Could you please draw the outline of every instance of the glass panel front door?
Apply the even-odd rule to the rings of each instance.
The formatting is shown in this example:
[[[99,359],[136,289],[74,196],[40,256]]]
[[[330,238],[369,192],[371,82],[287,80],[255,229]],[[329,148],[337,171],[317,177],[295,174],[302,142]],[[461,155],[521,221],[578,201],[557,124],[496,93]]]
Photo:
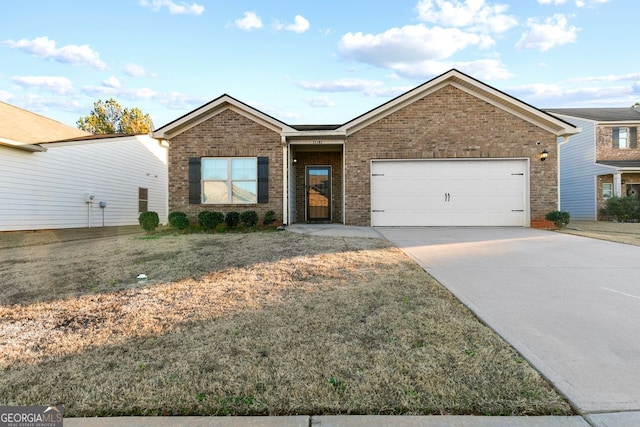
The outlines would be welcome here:
[[[331,204],[330,202],[331,198],[331,170],[329,166],[309,166],[306,173],[307,205],[307,221],[326,221],[330,220]]]

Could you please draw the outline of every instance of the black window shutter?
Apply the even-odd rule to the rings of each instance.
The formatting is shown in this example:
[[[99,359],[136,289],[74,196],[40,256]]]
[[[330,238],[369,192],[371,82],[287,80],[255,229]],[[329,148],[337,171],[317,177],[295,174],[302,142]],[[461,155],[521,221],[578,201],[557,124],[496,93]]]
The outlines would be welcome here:
[[[268,203],[268,157],[258,157],[257,160],[257,200],[258,203]]]
[[[613,130],[613,148],[619,148],[619,129],[618,127],[614,127]]]
[[[629,130],[630,135],[629,138],[630,138],[629,145],[630,148],[637,148],[637,127],[630,127]]]
[[[201,158],[197,157],[189,158],[189,204],[201,204]]]

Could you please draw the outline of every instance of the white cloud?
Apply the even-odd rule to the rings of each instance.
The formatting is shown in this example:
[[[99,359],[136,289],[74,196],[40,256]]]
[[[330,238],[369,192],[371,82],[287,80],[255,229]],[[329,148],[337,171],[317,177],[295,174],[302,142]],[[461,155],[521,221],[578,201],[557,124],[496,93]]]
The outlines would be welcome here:
[[[287,30],[295,32],[299,34],[306,32],[310,27],[310,25],[309,21],[302,16],[300,15],[296,15],[294,19],[294,24],[289,25],[285,27],[286,29]]]
[[[76,65],[87,65],[99,69],[105,69],[106,65],[99,57],[98,53],[90,48],[89,45],[69,45],[58,48],[56,46],[56,42],[45,36],[43,37],[38,37],[32,40],[22,39],[17,41],[9,40],[2,42],[11,48],[19,49],[25,52],[44,59],[53,59],[58,62]]]
[[[592,7],[598,4],[603,4],[608,2],[611,0],[575,0],[575,4],[578,8],[587,7]]]
[[[118,79],[114,76],[112,76],[110,77],[104,81],[103,81],[102,85],[106,87],[116,88],[116,89],[120,87],[120,83]]]
[[[321,97],[309,97],[304,99],[305,102],[309,105],[313,107],[334,107],[335,103],[328,97],[324,96],[319,96]]]
[[[607,82],[626,81],[630,81],[635,82],[640,81],[640,73],[628,73],[630,74],[619,75],[597,76],[587,77],[575,78],[568,80],[571,82],[583,83],[594,82]]]
[[[544,84],[540,83],[508,88],[507,92],[516,97],[524,100],[535,105],[539,105],[543,108],[556,108],[572,106],[593,106],[595,101],[598,106],[609,105],[632,105],[637,92],[635,86],[584,87],[572,88],[551,84]]]
[[[74,91],[73,86],[70,80],[64,77],[50,76],[13,76],[11,80],[16,84],[23,87],[34,88],[61,95],[69,94]]]
[[[263,27],[262,20],[257,16],[255,12],[248,11],[250,12],[244,12],[243,18],[237,19],[235,22],[236,27],[242,30],[249,31],[255,29],[259,29]]]
[[[541,4],[547,4],[560,5],[566,3],[567,0],[538,0],[538,3]]]
[[[414,87],[383,87],[382,82],[373,80],[355,79],[344,78],[342,79],[327,81],[315,81],[317,82],[302,81],[295,83],[301,88],[314,91],[335,93],[340,92],[358,92],[370,97],[393,97],[401,94],[413,88]]]
[[[484,59],[480,60],[466,62],[464,61],[425,61],[413,64],[405,64],[394,68],[397,74],[403,77],[414,79],[420,79],[424,80],[443,73],[453,68],[455,68],[480,80],[497,80],[509,78],[513,75],[506,69],[503,63],[498,60],[492,59]]]
[[[420,0],[417,6],[419,20],[447,27],[463,27],[475,30],[479,30],[496,33],[502,33],[517,25],[517,20],[512,16],[507,15],[508,6],[503,4],[490,5],[483,0]]]
[[[375,87],[381,86],[383,84],[378,81],[359,79],[342,78],[344,79],[328,81],[318,81],[314,82],[306,81],[302,81],[295,83],[300,87],[307,90],[312,90],[320,92],[361,92],[370,90]]]
[[[129,76],[134,77],[157,77],[157,74],[149,72],[143,67],[136,64],[130,63],[125,65],[124,69],[124,73]]]
[[[379,34],[347,33],[341,38],[338,48],[339,53],[343,58],[355,60],[378,66],[394,68],[399,65],[409,64],[429,60],[444,59],[465,48],[471,46],[485,47],[491,45],[491,37],[483,37],[454,28],[428,27],[422,24],[408,25],[401,28],[393,28]]]
[[[151,8],[155,11],[157,11],[164,7],[168,9],[169,13],[175,15],[181,14],[200,15],[205,12],[205,7],[196,3],[189,4],[185,2],[178,4],[170,0],[140,0],[140,5]]]
[[[516,43],[515,47],[519,49],[534,49],[542,51],[546,51],[554,47],[573,42],[577,39],[578,28],[574,26],[569,26],[565,15],[561,14],[556,14],[546,19],[542,24],[535,18],[528,19],[527,24],[530,29],[528,33],[523,34],[520,40]]]

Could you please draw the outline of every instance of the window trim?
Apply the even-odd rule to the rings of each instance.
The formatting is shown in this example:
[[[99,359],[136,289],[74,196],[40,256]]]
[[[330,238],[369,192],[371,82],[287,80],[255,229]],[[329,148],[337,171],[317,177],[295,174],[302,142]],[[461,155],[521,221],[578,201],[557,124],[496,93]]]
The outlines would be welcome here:
[[[258,157],[212,157],[208,156],[201,158],[201,169],[200,173],[201,193],[201,203],[209,205],[250,205],[258,203]],[[213,160],[226,160],[227,164],[227,175],[226,179],[204,179],[201,172],[205,169],[203,163],[210,159]],[[204,201],[205,190],[204,192],[206,182],[222,182],[226,184],[228,190],[227,193],[227,200],[223,202],[209,201]],[[255,163],[255,174],[253,179],[233,179],[232,174],[233,173],[232,168],[233,160],[253,160]],[[234,182],[238,183],[243,182],[255,183],[255,197],[254,201],[243,202],[233,201],[233,187]]]
[[[149,189],[147,188],[142,187],[138,187],[138,212],[141,213],[146,212],[148,211],[149,197]],[[146,210],[141,210],[142,202],[146,206]],[[142,192],[146,192],[146,198],[144,198]]]

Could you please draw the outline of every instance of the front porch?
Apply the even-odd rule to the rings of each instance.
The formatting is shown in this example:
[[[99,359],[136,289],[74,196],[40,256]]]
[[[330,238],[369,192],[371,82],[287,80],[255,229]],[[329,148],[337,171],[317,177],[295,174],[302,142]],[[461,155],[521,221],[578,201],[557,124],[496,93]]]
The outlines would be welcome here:
[[[344,183],[343,178],[344,170],[344,152],[342,143],[321,143],[317,140],[310,143],[298,142],[289,144],[289,213],[290,223],[344,223]]]
[[[606,220],[605,210],[606,202],[610,197],[619,197],[632,196],[640,199],[640,166],[638,167],[619,169],[614,172],[615,173],[598,175],[597,182],[597,216],[598,220]]]

